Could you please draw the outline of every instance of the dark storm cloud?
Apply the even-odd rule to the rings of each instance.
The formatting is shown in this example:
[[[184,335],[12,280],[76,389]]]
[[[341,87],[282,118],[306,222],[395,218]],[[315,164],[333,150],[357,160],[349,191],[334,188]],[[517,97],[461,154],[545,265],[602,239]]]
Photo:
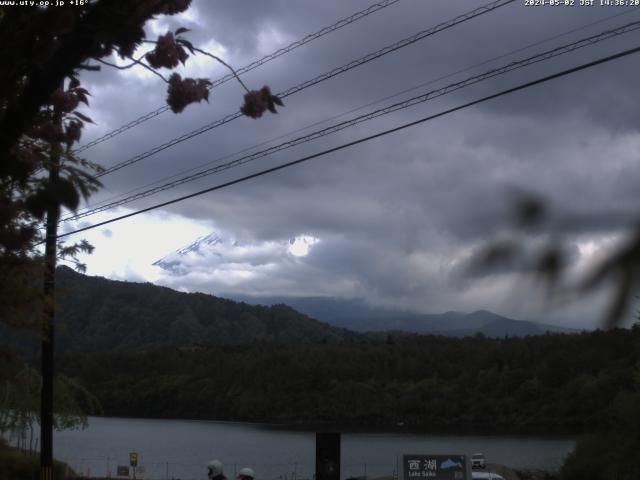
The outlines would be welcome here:
[[[402,303],[426,310],[500,308],[499,287],[510,282],[510,270],[493,283],[455,282],[459,261],[509,227],[513,188],[537,192],[549,201],[554,213],[551,226],[571,240],[619,233],[634,216],[634,195],[638,181],[638,57],[632,57],[464,110],[423,125],[170,207],[172,211],[197,220],[210,220],[222,230],[256,243],[285,241],[302,233],[321,239],[304,258],[284,261],[281,252],[271,259],[282,263],[281,269],[258,271],[256,279],[237,283],[237,289],[251,292],[358,295],[379,303]],[[521,1],[514,3],[284,99],[286,107],[259,120],[241,118],[104,178],[105,187],[94,202],[117,195],[379,99],[623,11],[598,7],[525,7]],[[367,6],[371,2],[307,2],[194,2],[194,15],[180,20],[160,20],[160,26],[187,26],[195,43],[219,47],[236,68]],[[476,7],[485,2],[404,1],[301,48],[243,76],[252,89],[268,84],[277,92]],[[638,31],[612,41],[521,70],[227,172],[173,189],[133,205],[140,208],[306,155],[452,107],[485,95],[634,45],[640,40]],[[181,115],[166,113],[86,152],[92,159],[109,166],[239,109],[244,92],[234,80],[211,92],[210,104],[192,105]],[[100,124],[86,133],[88,140],[162,105],[166,88],[157,77],[141,78],[132,72],[107,71],[84,77],[94,95],[90,112]],[[638,10],[429,85],[398,98],[405,98],[640,18]],[[200,289],[228,287],[206,276],[204,259],[201,277],[170,278],[171,286]],[[198,61],[191,74],[216,78],[227,72],[215,62]]]

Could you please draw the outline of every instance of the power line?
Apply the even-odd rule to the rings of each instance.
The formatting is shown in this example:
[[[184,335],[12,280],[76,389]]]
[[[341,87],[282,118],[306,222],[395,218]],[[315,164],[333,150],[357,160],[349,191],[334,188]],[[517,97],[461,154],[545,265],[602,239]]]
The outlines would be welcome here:
[[[92,206],[87,207],[83,211],[88,211],[111,202],[118,198],[123,198],[139,190],[161,183],[204,167],[252,150],[311,128],[343,117],[347,115],[421,88],[490,63],[534,47],[588,28],[638,10],[634,8],[623,11],[580,26],[567,31],[527,45],[456,71],[449,73],[414,86],[341,113],[310,124],[270,139],[223,156],[219,158],[179,172],[156,181],[107,198]]]
[[[315,139],[328,135],[371,119],[433,99],[490,78],[557,56],[570,52],[575,50],[640,28],[640,22],[633,22],[624,26],[595,35],[527,58],[464,80],[423,94],[352,119],[269,148],[265,150],[248,155],[227,163],[179,179],[114,202],[65,218],[64,221],[80,218],[128,203],[200,178],[247,163],[254,160]]]
[[[433,27],[419,32],[364,56],[308,80],[277,94],[281,98],[285,98],[338,75],[400,49],[455,26],[514,2],[516,0],[497,0],[463,14]],[[138,162],[171,147],[243,116],[242,112],[238,111],[173,139],[128,159],[118,163],[96,176],[101,177]]]
[[[62,221],[74,220],[95,214],[160,192],[255,160],[275,153],[337,132],[375,118],[434,99],[494,77],[577,50],[584,47],[636,30],[640,28],[640,21],[636,21],[614,29],[605,31],[569,44],[551,49],[468,78],[463,80],[393,104],[316,131],[234,160],[178,179],[101,206],[86,210],[80,213],[66,217]]]
[[[540,78],[464,104],[393,128],[307,156],[230,181],[202,190],[164,202],[102,222],[59,235],[58,238],[69,236],[73,234],[85,231],[128,218],[214,191],[218,190],[277,171],[368,141],[438,118],[457,111],[543,83],[633,54],[640,52],[640,46],[611,55],[550,75]]]
[[[296,49],[310,42],[359,20],[369,15],[394,4],[401,0],[383,0],[365,9],[353,14],[302,38],[259,59],[235,71],[239,75],[248,72],[264,64]],[[77,154],[114,137],[169,110],[168,106],[164,105],[86,144],[81,146],[73,152]],[[234,78],[234,75],[230,73],[212,82],[211,89],[219,86]]]

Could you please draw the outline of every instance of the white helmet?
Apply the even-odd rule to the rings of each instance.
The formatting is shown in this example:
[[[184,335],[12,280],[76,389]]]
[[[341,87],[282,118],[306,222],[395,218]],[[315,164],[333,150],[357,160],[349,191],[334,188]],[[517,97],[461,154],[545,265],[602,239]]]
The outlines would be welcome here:
[[[255,477],[255,473],[252,469],[248,467],[244,467],[238,472],[237,477],[242,477],[252,479]]]
[[[220,475],[222,475],[223,471],[223,465],[221,461],[216,459],[210,461],[207,466],[208,468],[208,477],[210,480]]]

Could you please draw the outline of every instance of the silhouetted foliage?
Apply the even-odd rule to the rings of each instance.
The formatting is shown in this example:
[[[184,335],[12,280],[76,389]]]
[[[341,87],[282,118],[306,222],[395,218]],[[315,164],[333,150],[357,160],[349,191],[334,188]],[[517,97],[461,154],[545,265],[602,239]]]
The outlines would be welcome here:
[[[9,432],[19,437],[18,446],[24,450],[35,451],[34,438],[34,427],[40,423],[40,401],[41,379],[39,372],[25,361],[18,354],[3,348],[0,352],[0,435]],[[56,411],[53,421],[54,428],[58,430],[74,428],[83,428],[87,426],[87,415],[102,413],[101,408],[97,399],[75,380],[63,375],[57,375],[55,379],[55,397]]]
[[[598,290],[609,288],[609,301],[603,313],[603,327],[608,328],[622,325],[640,285],[640,228],[632,225],[627,234],[625,241],[616,246],[608,247],[597,262],[593,262],[589,269],[575,278],[568,251],[571,244],[564,226],[580,222],[568,214],[560,221],[554,219],[553,210],[543,198],[527,192],[516,192],[513,202],[513,216],[509,233],[493,240],[477,252],[469,266],[470,273],[486,273],[506,267],[522,274],[531,274],[547,288],[548,299],[552,305],[557,299],[564,303],[569,298],[577,301]]]
[[[569,456],[562,467],[561,474],[561,480],[637,480],[640,476],[640,465],[638,461],[638,453],[640,449],[640,393],[637,389],[635,392],[620,395],[608,410],[607,422],[603,429],[596,434],[586,436],[578,440],[575,450]]]
[[[80,86],[79,73],[83,70],[100,70],[102,64],[121,69],[143,66],[167,82],[167,103],[175,113],[180,112],[189,104],[208,99],[211,82],[207,79],[183,78],[175,72],[168,81],[157,69],[172,69],[186,62],[190,55],[204,54],[228,67],[248,94],[249,90],[229,65],[217,56],[196,47],[183,36],[190,30],[183,28],[158,36],[157,40],[147,40],[143,26],[147,21],[159,15],[173,15],[189,9],[191,0],[133,0],[125,2],[110,0],[96,0],[69,8],[35,6],[28,8],[3,8],[0,17],[0,62],[3,67],[0,71],[0,212],[0,255],[28,254],[39,239],[37,224],[44,216],[48,207],[63,206],[72,210],[76,208],[82,196],[86,197],[100,185],[93,176],[98,167],[74,155],[71,147],[80,140],[84,122],[91,122],[90,117],[76,109],[83,104],[88,107],[89,92]],[[265,86],[260,91],[260,105],[275,113],[274,105],[283,103]],[[62,157],[60,178],[49,181],[39,173],[50,168],[50,159]],[[153,44],[155,48],[134,59],[134,54],[142,44]],[[106,60],[113,55],[132,61],[127,65],[119,65]]]
[[[61,208],[73,210],[101,186],[95,174],[102,171],[102,167],[77,156],[72,147],[80,140],[85,123],[93,120],[78,109],[81,105],[88,106],[89,92],[80,85],[81,70],[100,71],[100,64],[123,69],[138,65],[148,69],[168,83],[167,101],[173,112],[180,112],[191,103],[208,100],[210,82],[206,79],[182,78],[175,73],[168,82],[155,68],[173,68],[186,61],[190,54],[205,53],[231,69],[224,61],[195,47],[181,36],[188,30],[181,29],[161,35],[156,42],[145,40],[144,23],[158,15],[173,15],[189,9],[192,0],[91,0],[69,8],[30,5],[26,8],[0,8],[0,181],[0,328],[30,329],[46,333],[46,345],[53,345],[48,332],[54,317],[52,293],[54,281],[44,275],[46,288],[42,288],[43,273],[52,271],[56,263],[56,242],[58,256],[69,259],[80,269],[84,266],[75,260],[80,252],[91,252],[93,247],[84,241],[66,246],[57,238],[57,225]],[[36,400],[42,387],[42,407],[46,412],[51,402],[51,372],[43,368],[44,388],[38,372],[26,365],[22,370],[4,378],[0,401],[0,427],[31,426],[36,417]],[[57,426],[65,428],[82,422],[75,415],[77,404],[73,404],[71,417],[65,415],[74,397],[69,392],[82,390],[82,386],[67,378],[59,378],[56,387],[55,407]],[[43,268],[41,252],[36,247],[45,241],[42,229],[44,219],[47,223],[47,267]],[[134,51],[145,42],[155,44],[154,50],[139,58],[133,58]],[[104,59],[115,55],[132,63],[121,67]],[[43,352],[43,364],[52,364]]]

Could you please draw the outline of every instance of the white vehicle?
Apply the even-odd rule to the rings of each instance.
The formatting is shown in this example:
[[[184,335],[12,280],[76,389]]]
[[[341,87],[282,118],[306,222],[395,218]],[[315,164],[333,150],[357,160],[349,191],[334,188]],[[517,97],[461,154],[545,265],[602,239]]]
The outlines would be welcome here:
[[[483,453],[475,453],[471,455],[471,464],[472,468],[485,468],[486,464],[485,462],[485,458]]]
[[[506,480],[500,475],[492,472],[478,471],[472,471],[472,480]]]

